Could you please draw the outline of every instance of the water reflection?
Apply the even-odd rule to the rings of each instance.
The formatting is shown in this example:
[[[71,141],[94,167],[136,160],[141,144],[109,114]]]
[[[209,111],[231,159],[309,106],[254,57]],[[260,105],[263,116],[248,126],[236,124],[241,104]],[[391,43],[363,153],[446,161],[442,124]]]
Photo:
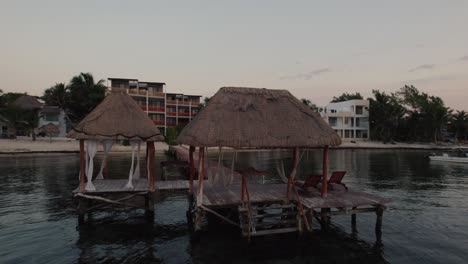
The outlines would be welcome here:
[[[118,211],[105,211],[94,213],[91,224],[79,227],[71,191],[78,186],[78,156],[74,154],[55,155],[0,157],[0,174],[2,181],[0,187],[0,263],[223,263],[381,263],[386,261],[400,263],[462,263],[467,259],[468,235],[468,166],[463,164],[434,163],[426,160],[426,151],[330,150],[330,170],[347,170],[344,181],[350,188],[383,195],[395,200],[384,213],[382,244],[376,243],[374,234],[375,214],[358,214],[356,229],[352,228],[350,216],[336,217],[332,219],[333,226],[328,233],[321,233],[316,223],[314,235],[305,238],[289,235],[253,239],[251,244],[240,238],[239,231],[214,225],[197,242],[193,241],[187,227],[185,213],[187,207],[186,192],[158,193],[154,223],[147,222],[141,210]],[[270,181],[279,181],[275,166],[279,159],[284,159],[285,172],[290,172],[292,168],[291,151],[266,151],[258,153],[248,152],[238,153],[237,168],[253,166],[260,170],[270,171]],[[109,174],[116,178],[127,178],[131,160],[128,154],[110,155],[109,164]],[[299,176],[321,172],[321,151],[314,150],[304,154],[299,170]],[[167,158],[159,152],[156,158],[157,176],[161,175],[160,161]],[[232,153],[225,153],[224,165],[230,166]],[[209,155],[216,160],[218,155],[214,152]]]

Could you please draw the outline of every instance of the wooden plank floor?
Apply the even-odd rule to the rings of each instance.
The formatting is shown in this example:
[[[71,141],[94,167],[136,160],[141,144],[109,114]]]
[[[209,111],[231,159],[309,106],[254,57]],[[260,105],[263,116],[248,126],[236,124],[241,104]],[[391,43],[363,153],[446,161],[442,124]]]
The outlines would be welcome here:
[[[362,192],[354,191],[329,191],[327,198],[322,198],[319,189],[313,189],[306,193],[304,192],[299,193],[301,202],[307,209],[314,208],[333,208],[348,207],[365,206],[382,205],[391,201],[390,199]],[[204,191],[203,204],[206,206],[231,206],[240,204],[240,196],[241,194],[239,182],[228,187],[214,187],[204,186]],[[286,198],[286,184],[268,184],[264,185],[260,184],[249,183],[248,187],[252,202],[264,202],[281,201]],[[178,158],[182,160],[189,161],[188,155],[189,151],[186,147],[178,146],[170,146],[170,151],[174,151]],[[208,160],[206,172],[216,173],[218,166],[217,162]],[[194,153],[195,166],[198,166],[198,152]],[[237,172],[233,179],[238,182],[240,176]],[[226,170],[226,173],[230,173],[230,168],[221,167],[222,170]],[[207,175],[211,173],[204,173]]]
[[[133,180],[134,190],[125,190],[125,187],[129,179],[105,179],[103,180],[93,180],[93,184],[97,190],[93,191],[85,191],[85,193],[100,193],[123,192],[129,192],[127,193],[136,192],[140,192],[149,191],[148,183],[146,179]],[[79,186],[72,192],[75,193],[79,192]]]
[[[93,183],[96,189],[95,191],[85,191],[85,193],[106,193],[125,192],[129,193],[134,192],[141,192],[150,191],[146,179],[133,180],[133,184],[135,188],[132,190],[125,190],[125,187],[128,181],[127,179],[105,179],[103,180],[94,180]],[[184,190],[189,188],[189,180],[174,180],[172,181],[157,181],[155,184],[155,190]],[[75,193],[80,192],[78,187],[72,192]],[[198,181],[194,181],[195,187]]]
[[[392,200],[363,192],[351,191],[329,191],[327,198],[322,198],[319,190],[313,190],[308,193],[299,193],[301,202],[306,209],[315,208],[330,208],[351,207],[364,206],[383,205]],[[203,204],[206,206],[230,206],[240,204],[241,190],[239,184],[227,187],[204,187],[204,193]],[[279,202],[286,199],[286,184],[257,184],[249,183],[248,188],[252,202]]]
[[[302,204],[309,209],[312,208],[332,208],[366,206],[383,205],[392,201],[390,199],[367,193],[349,190],[347,191],[329,191],[327,198],[321,198],[321,192],[317,189],[309,190],[309,193],[300,193],[300,199]]]
[[[203,205],[208,206],[228,206],[239,205],[241,202],[241,188],[239,184],[235,184],[227,187],[222,186],[210,187],[204,186],[203,195],[204,193],[203,201]],[[286,184],[249,184],[248,187],[251,202],[280,202],[286,199]]]

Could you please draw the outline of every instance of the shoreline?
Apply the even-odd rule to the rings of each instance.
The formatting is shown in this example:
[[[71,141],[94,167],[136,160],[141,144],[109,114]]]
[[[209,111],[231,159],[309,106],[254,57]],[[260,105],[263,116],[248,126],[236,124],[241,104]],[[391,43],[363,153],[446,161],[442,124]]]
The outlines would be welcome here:
[[[0,155],[39,154],[72,154],[79,153],[79,145],[76,140],[68,139],[40,139],[33,141],[28,138],[21,138],[17,139],[0,139]],[[358,142],[354,143],[348,142],[344,142],[339,146],[329,148],[332,149],[347,149],[380,150],[417,150],[440,151],[454,151],[460,149],[468,150],[468,145],[447,145],[438,145],[431,143],[407,143],[385,144],[378,142],[369,141],[365,142]],[[131,147],[118,144],[115,144],[110,153],[131,153]],[[164,142],[155,142],[155,151],[165,151],[169,149],[169,145]],[[269,149],[248,149],[239,151],[256,151],[269,150]],[[99,145],[98,152],[103,152],[101,144]],[[144,144],[141,148],[143,152],[147,148]],[[216,150],[219,148],[208,148],[211,150]]]

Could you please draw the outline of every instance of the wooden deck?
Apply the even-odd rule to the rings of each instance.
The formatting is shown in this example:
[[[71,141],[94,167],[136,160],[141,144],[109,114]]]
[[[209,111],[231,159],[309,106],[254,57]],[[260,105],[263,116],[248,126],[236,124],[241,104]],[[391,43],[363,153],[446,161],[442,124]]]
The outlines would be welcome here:
[[[149,188],[146,179],[133,180],[134,189],[130,190],[126,190],[125,187],[128,181],[127,179],[105,179],[103,180],[94,180],[93,183],[96,188],[96,191],[84,191],[83,193],[93,194],[106,193],[123,193],[144,192],[148,192]],[[184,190],[189,188],[189,180],[174,180],[172,181],[160,181],[156,182],[155,187],[156,190]],[[74,194],[79,192],[79,187],[72,191]],[[193,183],[196,184],[197,180]]]
[[[392,200],[363,192],[351,191],[330,191],[327,198],[322,198],[319,189],[307,192],[300,192],[299,197],[302,204],[306,209],[331,208],[349,208],[363,206],[371,206],[384,205]],[[203,205],[210,207],[218,207],[239,205],[241,202],[241,190],[240,185],[234,185],[227,187],[204,187]],[[265,202],[271,203],[285,201],[286,199],[286,184],[255,184],[249,183],[248,188],[250,195],[250,199],[252,203]]]

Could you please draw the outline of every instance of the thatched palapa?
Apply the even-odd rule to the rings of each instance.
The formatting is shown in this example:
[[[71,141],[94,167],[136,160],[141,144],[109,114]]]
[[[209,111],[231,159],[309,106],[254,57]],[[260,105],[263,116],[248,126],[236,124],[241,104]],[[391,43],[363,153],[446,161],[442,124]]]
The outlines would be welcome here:
[[[141,109],[133,99],[129,95],[122,93],[113,93],[109,95],[90,113],[75,127],[73,128],[67,136],[71,138],[80,139],[96,139],[100,140],[109,139],[124,139],[148,141],[162,141],[163,138],[159,130],[148,116]]]
[[[181,132],[177,139],[178,143],[201,147],[209,147],[220,146],[238,148],[250,147],[263,148],[311,147],[335,146],[341,144],[341,139],[337,134],[317,113],[313,111],[296,98],[287,90],[277,90],[253,88],[223,87],[211,98],[208,104]]]
[[[26,110],[32,110],[41,109],[43,105],[34,97],[29,95],[23,95],[19,97],[13,102],[13,105],[21,109]]]

